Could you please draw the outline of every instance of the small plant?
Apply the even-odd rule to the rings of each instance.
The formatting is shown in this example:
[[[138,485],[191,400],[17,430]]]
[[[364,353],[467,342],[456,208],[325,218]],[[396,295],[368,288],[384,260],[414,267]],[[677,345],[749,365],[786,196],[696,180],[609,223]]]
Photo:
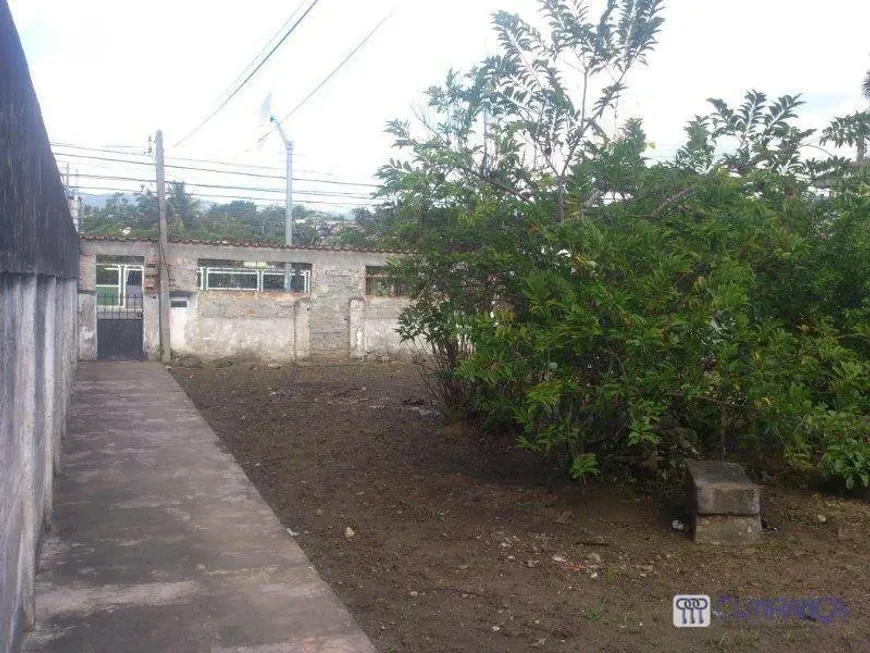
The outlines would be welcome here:
[[[605,606],[607,602],[606,599],[602,599],[599,604],[596,605],[587,609],[584,616],[591,623],[596,622],[600,617]]]
[[[595,454],[590,453],[584,453],[573,458],[570,470],[570,477],[573,479],[584,479],[589,476],[599,475],[599,471]]]
[[[642,626],[642,624],[632,612],[625,612],[623,616],[623,622],[620,627],[630,630],[632,630],[638,627]]]
[[[824,475],[829,478],[836,477],[844,481],[846,489],[851,491],[858,486],[865,488],[870,487],[870,445],[867,441],[851,437],[829,444],[824,458],[822,467]]]

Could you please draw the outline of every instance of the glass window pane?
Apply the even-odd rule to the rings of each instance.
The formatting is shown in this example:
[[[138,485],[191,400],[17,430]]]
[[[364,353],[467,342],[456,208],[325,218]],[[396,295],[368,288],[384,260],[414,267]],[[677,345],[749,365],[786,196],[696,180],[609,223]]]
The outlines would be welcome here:
[[[96,275],[96,285],[118,285],[120,280],[120,270],[116,267],[97,266]]]
[[[127,286],[142,286],[142,277],[143,275],[142,270],[136,269],[128,269],[127,272]]]
[[[216,271],[208,270],[207,274],[208,278],[208,288],[213,289],[224,289],[257,290],[258,285],[256,273],[236,271]]]
[[[282,273],[267,272],[263,274],[263,291],[282,291],[284,288],[284,274]]]
[[[294,264],[294,274],[291,283],[291,291],[299,293],[310,293],[310,283],[312,266],[309,264]]]
[[[391,291],[386,269],[382,267],[366,267],[366,295],[375,296],[389,296]]]
[[[118,287],[102,287],[97,289],[97,306],[118,306],[120,295]]]

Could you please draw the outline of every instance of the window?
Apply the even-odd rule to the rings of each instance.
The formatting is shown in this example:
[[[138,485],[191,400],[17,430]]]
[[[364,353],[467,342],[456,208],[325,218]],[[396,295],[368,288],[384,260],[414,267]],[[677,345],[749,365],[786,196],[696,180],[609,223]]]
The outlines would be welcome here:
[[[103,285],[107,285],[118,286],[120,279],[120,270],[119,266],[98,266],[96,272],[96,283],[98,286]]]
[[[389,270],[385,267],[367,266],[365,270],[365,293],[367,296],[384,297],[393,297],[404,296],[408,293],[403,283],[395,283],[390,279]]]
[[[206,268],[206,289],[211,290],[221,289],[228,290],[258,290],[258,275],[256,271],[250,271],[242,269],[219,269]]]
[[[312,266],[308,264],[292,264],[291,277],[291,292],[302,293],[310,293],[311,277]],[[265,291],[280,291],[284,289],[284,281],[285,273],[283,265],[279,264],[275,264],[276,269],[267,269],[262,272],[263,281],[262,288]]]
[[[142,289],[144,269],[143,265],[131,264],[120,264],[112,265],[98,264],[96,270],[97,306],[116,306],[125,307],[129,304],[134,305],[141,305],[143,289]]]
[[[97,306],[119,306],[121,294],[121,267],[116,265],[111,266],[103,265],[98,265],[96,269],[96,280]]]
[[[276,272],[271,271],[263,273],[263,291],[282,291],[284,288],[284,278],[285,276],[283,272]],[[291,273],[291,288],[292,290],[295,274],[295,269]]]
[[[196,280],[198,290],[241,290],[279,292],[284,291],[285,263],[205,260],[200,260]],[[307,264],[294,264],[291,271],[291,292],[310,293],[312,265]]]

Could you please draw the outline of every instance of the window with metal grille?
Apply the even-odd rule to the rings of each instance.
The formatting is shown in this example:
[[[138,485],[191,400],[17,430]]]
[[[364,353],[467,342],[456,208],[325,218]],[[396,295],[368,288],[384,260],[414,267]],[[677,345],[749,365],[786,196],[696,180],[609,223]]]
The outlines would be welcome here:
[[[144,266],[140,264],[97,264],[96,271],[96,280],[97,306],[118,306],[123,307],[129,304],[131,297],[136,305],[141,305],[143,294],[143,284]]]
[[[197,271],[197,286],[199,290],[243,290],[273,292],[284,292],[285,263],[201,260]],[[311,289],[312,266],[308,264],[292,264],[291,275],[290,292],[301,293],[309,293]]]
[[[236,269],[206,268],[206,290],[259,290],[258,281],[259,277],[256,271],[252,271],[241,269]]]
[[[376,266],[367,266],[365,269],[365,293],[367,296],[380,297],[401,297],[407,295],[407,290],[404,284],[394,282],[390,277],[389,271],[386,267]]]
[[[311,286],[311,276],[312,266],[309,264],[293,264],[291,272],[290,291],[297,293],[309,293]],[[283,268],[276,270],[271,270],[267,269],[262,271],[262,289],[265,291],[283,291],[285,273]]]
[[[365,272],[366,295],[373,296],[390,296],[391,292],[391,287],[386,268],[382,267],[373,267],[367,266]]]

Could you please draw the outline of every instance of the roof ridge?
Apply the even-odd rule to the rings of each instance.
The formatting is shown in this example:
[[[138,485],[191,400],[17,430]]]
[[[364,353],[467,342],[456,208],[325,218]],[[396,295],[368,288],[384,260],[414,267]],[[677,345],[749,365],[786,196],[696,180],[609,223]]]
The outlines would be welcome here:
[[[169,239],[169,244],[220,245],[243,247],[280,249],[291,249],[315,251],[341,251],[367,253],[386,253],[405,254],[407,250],[383,248],[361,247],[334,245],[291,245],[271,243],[259,241],[208,240],[198,239]],[[124,236],[120,237],[95,234],[80,234],[81,240],[100,242],[138,242],[157,243],[157,239]]]

